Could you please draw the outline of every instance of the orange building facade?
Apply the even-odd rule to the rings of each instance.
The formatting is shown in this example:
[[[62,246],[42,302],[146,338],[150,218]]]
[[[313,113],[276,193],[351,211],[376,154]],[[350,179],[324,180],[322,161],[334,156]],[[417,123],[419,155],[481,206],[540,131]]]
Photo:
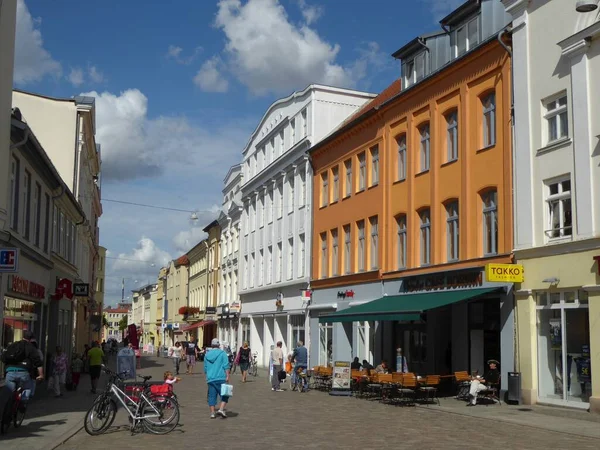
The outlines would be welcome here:
[[[487,282],[484,269],[487,263],[511,263],[513,243],[510,62],[510,56],[496,39],[489,39],[461,57],[406,88],[406,74],[311,151],[314,174],[312,275],[313,303],[312,342],[320,342],[320,349],[311,348],[311,363],[320,364],[357,357],[375,365],[385,358],[393,367],[398,348],[402,348],[410,370],[419,373],[447,373],[458,370],[484,370],[487,358],[512,361],[512,293],[509,285]],[[421,303],[445,303],[435,308],[417,306]]]

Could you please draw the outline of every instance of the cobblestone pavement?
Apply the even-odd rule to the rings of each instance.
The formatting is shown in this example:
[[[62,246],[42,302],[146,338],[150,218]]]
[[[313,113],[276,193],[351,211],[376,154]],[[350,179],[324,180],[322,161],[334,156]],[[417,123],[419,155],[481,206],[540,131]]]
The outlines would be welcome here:
[[[479,449],[491,446],[504,449],[540,449],[557,448],[600,449],[600,440],[575,434],[568,426],[568,419],[548,417],[548,428],[566,429],[562,432],[495,420],[487,408],[481,406],[482,417],[473,416],[479,408],[467,408],[471,416],[441,410],[436,407],[395,407],[355,398],[335,397],[316,391],[301,394],[296,392],[271,392],[265,371],[245,384],[240,383],[239,375],[233,375],[234,395],[230,402],[228,419],[209,419],[206,403],[206,387],[203,374],[182,375],[183,381],[175,387],[181,404],[181,426],[169,435],[130,434],[124,413],[119,413],[112,428],[105,435],[92,437],[81,431],[61,446],[59,450],[77,449],[104,450],[116,444],[123,449],[143,448],[147,450],[194,446],[246,448],[328,449],[333,448],[362,449],[378,449],[390,446],[420,449]],[[157,360],[156,368],[144,371],[154,376],[160,373],[165,360]],[[598,427],[595,422],[573,421],[589,427]],[[558,425],[554,426],[551,420],[558,420]]]

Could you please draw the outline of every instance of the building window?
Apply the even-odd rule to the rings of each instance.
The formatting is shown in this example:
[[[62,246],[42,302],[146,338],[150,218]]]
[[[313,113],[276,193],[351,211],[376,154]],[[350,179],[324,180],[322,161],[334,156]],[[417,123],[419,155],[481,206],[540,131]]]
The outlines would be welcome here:
[[[420,138],[420,172],[424,172],[430,170],[430,131],[429,122],[419,128]]]
[[[546,236],[551,239],[572,235],[572,221],[571,198],[571,183],[570,178],[546,183],[546,199],[548,215],[547,223],[549,225],[545,231]]]
[[[357,222],[358,238],[358,271],[365,271],[365,224],[364,220],[360,220],[362,221]]]
[[[269,284],[273,283],[272,282],[273,276],[273,248],[272,246],[268,246],[267,251],[267,272],[266,270],[267,279],[266,283]]]
[[[431,228],[430,213],[429,209],[425,209],[420,212],[420,224],[421,264],[423,266],[431,264]]]
[[[424,78],[427,70],[426,65],[426,52],[421,52],[412,59],[403,63],[402,66],[402,70],[404,83],[403,84],[403,88],[407,88]]]
[[[28,241],[31,234],[31,174],[25,169],[25,175],[23,178],[23,235]]]
[[[264,281],[264,254],[263,250],[259,250],[259,261],[258,282],[258,286],[262,286]]]
[[[483,238],[484,244],[483,249],[484,255],[489,255],[496,254],[498,250],[497,244],[498,240],[498,226],[497,195],[497,191],[493,190],[487,192],[482,196],[483,204]]]
[[[345,191],[344,198],[349,197],[351,194],[353,190],[352,169],[352,161],[351,159],[344,161],[345,175]]]
[[[344,274],[351,274],[351,263],[352,259],[351,248],[351,226],[348,224],[343,227],[344,235]]]
[[[332,168],[333,188],[332,196],[332,200],[333,202],[337,202],[339,198],[339,169],[337,166]]]
[[[447,131],[447,162],[453,161],[458,159],[458,113],[456,109],[446,115]]]
[[[366,175],[366,157],[365,152],[363,152],[358,155],[359,169],[359,182],[358,191],[361,191],[365,189]]]
[[[401,215],[396,218],[397,240],[396,244],[397,250],[397,268],[398,270],[406,268],[407,239],[407,224],[405,215]]]
[[[369,218],[370,232],[370,258],[371,262],[370,267],[372,271],[378,268],[378,255],[379,257],[378,248],[378,216],[373,217]]]
[[[265,199],[264,194],[261,194],[259,198],[258,203],[259,228],[263,228],[264,227],[264,223],[265,215],[264,217],[265,205]]]
[[[452,59],[459,57],[479,44],[479,18],[477,17],[460,26],[453,31],[451,33]]]
[[[274,195],[273,188],[268,189],[267,200],[267,206],[266,204],[267,212],[267,219],[268,223],[272,223],[273,222],[274,212],[273,214],[274,206]]]
[[[458,201],[450,202],[446,207],[447,229],[447,261],[454,261],[459,259],[459,218]]]
[[[325,172],[321,174],[321,207],[327,206],[328,204],[329,196],[328,175],[328,174],[329,173]]]
[[[288,268],[287,279],[290,280],[293,278],[293,274],[294,252],[294,240],[295,239],[292,238],[288,239]]]
[[[293,146],[296,142],[295,118],[294,120],[294,118],[290,120],[291,136],[291,146]]]
[[[283,216],[283,206],[284,208],[283,201],[283,184],[281,181],[278,186],[278,193],[277,191],[278,197],[278,209],[277,207],[278,213],[278,219],[281,219]]]
[[[303,132],[302,136],[305,137],[308,135],[307,132],[307,111],[305,108],[301,113]]]
[[[379,184],[379,152],[378,145],[377,145],[370,149],[371,163],[371,181],[370,185],[373,186]]]
[[[284,132],[282,129],[279,134],[279,140],[280,154],[283,154],[285,151],[285,143]]]
[[[298,268],[297,273],[298,271],[298,277],[304,277],[306,261],[305,236],[304,234],[300,234],[299,237],[299,257]]]
[[[49,246],[49,241],[50,219],[50,198],[48,194],[45,194],[45,212],[44,235],[44,252],[48,254]]]
[[[332,248],[332,272],[333,276],[339,276],[338,263],[338,257],[339,253],[338,248],[339,248],[338,235],[338,230],[336,229],[331,230]]]
[[[40,245],[40,232],[41,210],[41,185],[36,182],[34,191],[33,200],[33,222],[32,227],[34,235],[34,243],[38,248]]]
[[[415,77],[414,72],[415,64],[414,59],[404,62],[403,65],[403,74],[404,82],[403,84],[405,88],[407,88],[412,85],[415,81]]]
[[[301,207],[305,206],[306,200],[306,177],[304,172],[300,172],[300,182],[299,203],[299,207]]]
[[[319,357],[318,361],[319,365],[327,367],[331,366],[333,362],[332,354],[333,340],[333,327],[332,323],[326,323],[322,324],[319,324]]]
[[[321,261],[320,274],[321,278],[326,278],[328,274],[328,266],[327,243],[327,234],[328,233],[324,232],[320,234],[321,246]]]
[[[272,160],[276,159],[279,155],[277,151],[274,149],[276,149],[275,142],[275,137],[271,138],[269,144],[270,144],[271,154]],[[264,147],[262,150],[263,155],[266,155],[266,152]],[[267,157],[263,158],[266,159],[266,158]]]
[[[547,123],[548,133],[548,143],[550,143],[568,137],[568,119],[567,100],[567,96],[564,95],[545,104],[546,112],[544,116]]]
[[[406,179],[406,158],[407,154],[406,139],[406,135],[403,135],[397,138],[397,181]]]
[[[19,204],[20,182],[20,161],[16,158],[12,156],[11,165],[11,193],[10,191],[11,199],[11,213],[12,221],[11,228],[16,231],[18,231],[19,219]]]
[[[294,210],[294,179],[293,175],[291,175],[289,181],[289,194],[288,207],[287,209],[288,213],[292,213]]]
[[[252,253],[250,259],[250,279],[249,286],[250,288],[254,287],[255,267],[255,262],[256,264],[255,257],[255,253]]]
[[[281,282],[283,269],[283,255],[282,242],[277,243],[277,256],[278,260],[277,265],[277,282]]]
[[[495,145],[496,141],[496,104],[495,93],[491,93],[484,98],[482,103],[483,109],[483,146],[484,148]]]

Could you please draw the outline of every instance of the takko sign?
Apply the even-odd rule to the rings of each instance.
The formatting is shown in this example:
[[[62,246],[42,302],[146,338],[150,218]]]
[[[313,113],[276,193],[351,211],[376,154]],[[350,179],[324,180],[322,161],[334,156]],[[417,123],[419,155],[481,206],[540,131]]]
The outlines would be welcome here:
[[[45,299],[45,286],[32,282],[21,277],[16,275],[12,275],[9,279],[9,284],[8,289],[13,292],[29,296],[34,298],[41,299]]]
[[[524,270],[523,265],[517,264],[500,264],[489,263],[485,267],[486,278],[488,282],[505,282],[520,283],[524,282]]]

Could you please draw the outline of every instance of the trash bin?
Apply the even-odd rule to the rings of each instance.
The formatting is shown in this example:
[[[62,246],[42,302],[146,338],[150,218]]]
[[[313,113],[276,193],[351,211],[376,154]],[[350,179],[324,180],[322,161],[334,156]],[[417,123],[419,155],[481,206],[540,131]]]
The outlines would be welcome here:
[[[510,402],[514,402],[521,405],[521,372],[508,372],[508,395],[507,400]]]
[[[136,379],[136,365],[137,367],[136,356],[134,350],[125,347],[118,352],[117,359],[117,372],[120,374],[127,372],[125,376],[126,379]]]

